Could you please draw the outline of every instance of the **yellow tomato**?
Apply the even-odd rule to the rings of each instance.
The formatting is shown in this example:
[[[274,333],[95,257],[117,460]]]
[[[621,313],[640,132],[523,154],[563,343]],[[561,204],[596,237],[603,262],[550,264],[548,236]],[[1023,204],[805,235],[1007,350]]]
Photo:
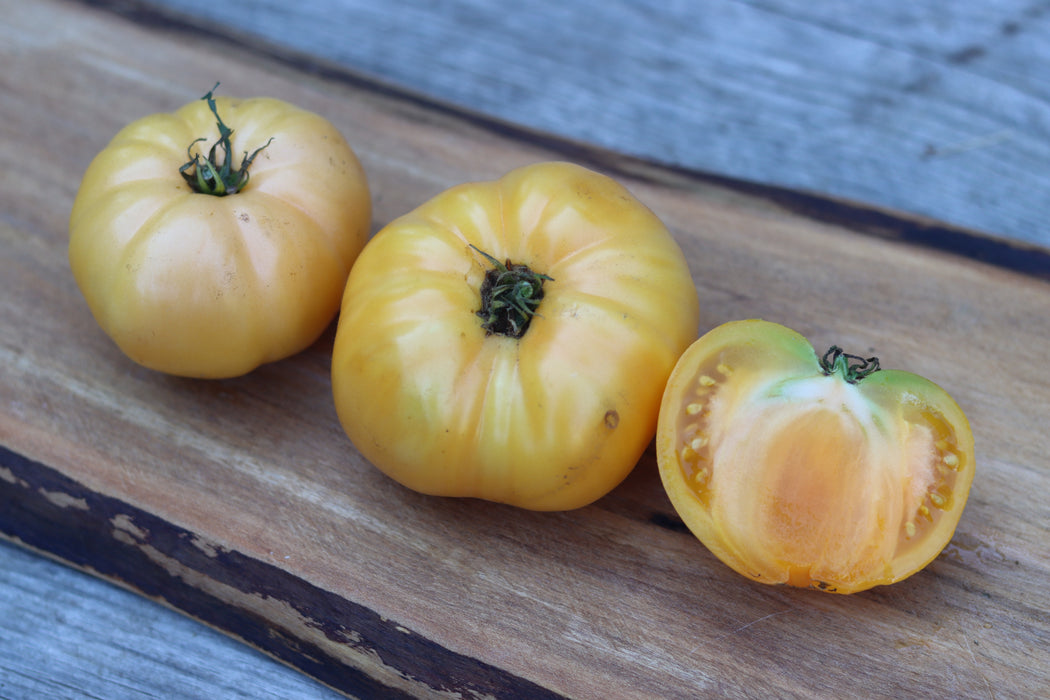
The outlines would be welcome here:
[[[688,527],[717,557],[741,574],[758,581],[849,593],[899,581],[925,567],[949,542],[961,516],[974,474],[974,441],[967,419],[955,401],[935,383],[909,372],[878,369],[878,359],[846,355],[836,346],[820,357],[802,335],[775,323],[753,320],[727,323],[702,336],[683,354],[669,379],[659,418],[657,449],[661,478],[672,503]]]
[[[304,349],[318,337],[336,314],[347,275],[369,234],[371,209],[367,180],[358,159],[337,129],[324,118],[279,100],[214,98],[209,94],[172,114],[151,115],[124,127],[91,163],[83,179],[71,212],[69,259],[76,280],[98,324],[132,360],[150,368],[177,375],[214,378],[236,376]]]
[[[696,291],[681,249],[655,215],[614,180],[568,163],[541,163],[514,170],[499,180],[456,186],[388,225],[369,242],[350,276],[344,296],[334,348],[332,379],[338,416],[357,449],[383,472],[410,488],[429,494],[476,497],[537,510],[563,510],[584,506],[610,491],[629,473],[652,438],[665,381],[678,356],[696,335],[699,315]]]

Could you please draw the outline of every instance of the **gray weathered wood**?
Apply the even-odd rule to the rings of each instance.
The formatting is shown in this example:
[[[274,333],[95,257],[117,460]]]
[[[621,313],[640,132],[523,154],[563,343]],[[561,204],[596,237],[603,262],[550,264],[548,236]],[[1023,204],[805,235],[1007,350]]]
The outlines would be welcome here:
[[[295,49],[500,119],[673,165],[860,200],[1043,245],[1050,244],[1046,198],[1050,169],[1050,13],[1045,3],[1032,0],[966,1],[921,0],[874,3],[755,0],[656,3],[541,0],[511,4],[480,0],[372,2],[368,0],[285,2],[281,0],[154,0],[161,5]]]
[[[13,700],[21,698],[169,698],[173,700],[208,697],[250,700],[341,697],[333,691],[295,670],[279,664],[251,648],[174,611],[103,581],[0,540],[0,698]]]

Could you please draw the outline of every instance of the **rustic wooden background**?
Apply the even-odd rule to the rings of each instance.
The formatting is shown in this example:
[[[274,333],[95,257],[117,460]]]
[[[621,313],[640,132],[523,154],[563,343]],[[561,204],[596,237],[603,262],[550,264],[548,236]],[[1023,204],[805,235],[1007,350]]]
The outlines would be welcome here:
[[[1042,246],[1050,245],[1045,197],[1050,125],[1050,86],[1045,77],[1050,44],[1050,4],[1033,2],[888,2],[860,9],[842,3],[764,2],[682,3],[668,5],[532,2],[511,13],[487,2],[397,3],[331,2],[169,2],[86,2],[102,12],[124,11],[140,22],[195,21],[217,35],[258,36],[463,109],[676,166],[859,199]],[[238,643],[148,601],[10,545],[0,547],[0,697],[324,697],[332,692]],[[61,15],[55,17],[55,33],[63,31]],[[16,3],[3,2],[5,18]],[[0,18],[0,38],[10,27]]]
[[[1045,200],[1050,159],[1050,4],[1034,0],[891,0],[869,3],[798,0],[732,0],[720,2],[618,2],[539,0],[512,4],[479,0],[369,2],[365,0],[160,0],[157,4],[349,66],[365,74],[480,113],[667,164],[843,197],[929,216],[954,224],[1050,246]]]

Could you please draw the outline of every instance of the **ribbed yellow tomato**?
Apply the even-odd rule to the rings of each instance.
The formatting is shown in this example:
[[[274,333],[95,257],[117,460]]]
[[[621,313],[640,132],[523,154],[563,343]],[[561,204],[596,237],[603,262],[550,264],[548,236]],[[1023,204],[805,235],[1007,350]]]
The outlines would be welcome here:
[[[348,279],[335,340],[332,375],[335,403],[341,423],[359,451],[383,472],[410,488],[430,494],[476,497],[537,510],[562,510],[583,506],[606,494],[628,474],[653,436],[664,383],[681,351],[697,336],[698,306],[696,290],[680,248],[656,216],[614,180],[570,163],[540,163],[515,170],[498,180],[454,187],[386,226],[367,245]]]
[[[92,162],[84,176],[71,213],[69,258],[73,274],[98,324],[133,361],[170,374],[212,378],[236,376],[304,349],[318,337],[336,315],[348,273],[370,232],[371,206],[365,173],[350,147],[331,122],[280,100],[214,98],[209,94],[174,113],[148,116],[123,128]]]
[[[672,503],[688,527],[719,558],[739,573],[758,581],[849,593],[899,581],[925,567],[949,542],[962,513],[974,474],[974,442],[968,421],[956,402],[938,385],[912,373],[878,369],[877,358],[862,359],[833,348],[821,357],[800,334],[774,323],[754,320],[727,323],[705,334],[682,355],[669,380],[660,413],[656,447],[662,480]]]

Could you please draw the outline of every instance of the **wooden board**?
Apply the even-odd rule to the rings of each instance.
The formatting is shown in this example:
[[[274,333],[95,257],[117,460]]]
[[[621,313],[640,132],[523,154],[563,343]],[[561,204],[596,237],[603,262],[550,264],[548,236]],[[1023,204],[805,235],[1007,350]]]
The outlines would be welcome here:
[[[1050,343],[1050,255],[874,209],[653,166],[514,129],[389,90],[330,68],[167,24],[148,24],[54,0],[4,3],[4,87],[0,111],[0,328],[0,530],[3,536],[142,593],[245,640],[339,690],[359,696],[684,697],[705,694],[749,695],[1032,696],[1050,687],[1050,574],[1047,411],[1050,383],[1041,367]],[[331,118],[357,149],[373,183],[376,228],[454,183],[497,176],[523,163],[555,158],[574,160],[616,176],[666,220],[689,257],[701,302],[704,329],[733,318],[762,317],[791,325],[820,345],[835,343],[928,376],[953,393],[975,425],[979,464],[971,499],[953,542],[927,570],[898,585],[847,597],[751,584],[722,566],[685,530],[662,492],[651,450],[623,485],[591,508],[543,515],[483,502],[423,497],[395,485],[360,458],[338,426],[329,392],[330,331],[305,353],[233,381],[201,382],[162,376],[131,365],[96,327],[71,277],[66,259],[66,221],[81,172],[124,122],[194,100],[218,79],[225,94],[276,96]]]

